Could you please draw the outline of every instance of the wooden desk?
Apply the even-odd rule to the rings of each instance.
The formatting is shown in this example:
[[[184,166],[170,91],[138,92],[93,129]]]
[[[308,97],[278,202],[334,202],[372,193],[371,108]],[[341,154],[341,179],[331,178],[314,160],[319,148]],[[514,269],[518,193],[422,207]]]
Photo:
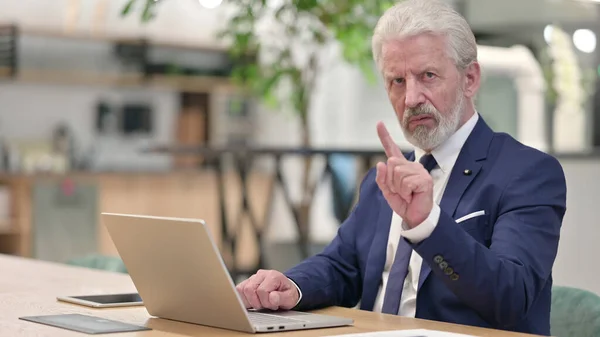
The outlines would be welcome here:
[[[160,319],[150,317],[144,307],[111,309],[94,309],[55,301],[57,295],[71,295],[110,292],[119,292],[136,291],[128,275],[86,269],[51,263],[19,257],[0,255],[0,269],[2,273],[0,280],[0,331],[7,336],[44,336],[48,337],[59,336],[87,336],[79,333],[20,320],[17,317],[50,314],[73,313],[87,314],[134,324],[146,325],[154,329],[149,331],[109,335],[116,337],[181,337],[204,336],[252,336],[247,334]],[[288,336],[322,336],[375,331],[411,329],[426,329],[441,330],[479,336],[502,337],[532,336],[492,330],[378,314],[353,309],[337,308],[329,308],[320,312],[353,318],[356,322],[353,327],[335,328],[292,332],[262,334],[266,337],[279,335]]]

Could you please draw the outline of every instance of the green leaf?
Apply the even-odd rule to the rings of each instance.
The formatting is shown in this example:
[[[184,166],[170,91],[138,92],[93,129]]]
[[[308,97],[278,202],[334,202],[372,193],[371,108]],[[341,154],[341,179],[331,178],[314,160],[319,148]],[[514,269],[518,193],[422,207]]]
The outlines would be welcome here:
[[[154,18],[154,14],[152,10],[155,4],[156,3],[152,0],[146,0],[146,2],[142,15],[142,20],[143,22],[147,22]]]
[[[285,11],[289,9],[289,6],[287,5],[283,5],[277,9],[274,14],[274,16],[275,20],[280,21],[281,21],[282,16]]]
[[[132,9],[133,5],[136,1],[137,0],[129,0],[123,8],[120,15],[125,16],[130,13],[131,9]]]
[[[277,85],[281,78],[285,73],[284,71],[278,70],[272,75],[268,77],[264,78],[262,84],[259,89],[260,91],[260,95],[263,96],[267,96],[271,91]]]
[[[272,108],[270,109],[275,109],[279,107],[279,103],[277,98],[273,92],[267,92],[263,97],[263,101],[267,107]]]
[[[296,6],[298,11],[309,11],[313,9],[317,6],[317,0],[296,0]]]

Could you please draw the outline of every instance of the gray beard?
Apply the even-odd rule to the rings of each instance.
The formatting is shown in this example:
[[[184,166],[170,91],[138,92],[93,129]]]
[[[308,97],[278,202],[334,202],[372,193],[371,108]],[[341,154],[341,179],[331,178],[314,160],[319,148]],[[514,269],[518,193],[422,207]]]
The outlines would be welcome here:
[[[407,109],[403,115],[402,130],[405,137],[411,144],[418,148],[426,151],[435,149],[452,136],[458,129],[461,117],[464,112],[464,96],[460,92],[450,114],[445,117],[430,104],[424,105],[414,109]],[[425,114],[429,115],[435,119],[437,126],[431,129],[423,125],[417,126],[412,133],[407,129],[408,118]]]

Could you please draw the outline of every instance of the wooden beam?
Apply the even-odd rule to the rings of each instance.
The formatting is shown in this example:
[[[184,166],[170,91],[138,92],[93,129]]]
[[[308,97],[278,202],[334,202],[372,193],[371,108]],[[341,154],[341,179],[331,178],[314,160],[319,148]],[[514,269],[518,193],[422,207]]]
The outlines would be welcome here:
[[[147,79],[141,73],[104,73],[96,72],[74,71],[31,69],[19,69],[15,77],[11,77],[11,69],[8,67],[0,67],[0,76],[19,83],[49,84],[62,85],[76,85],[134,87],[143,87],[162,88],[188,92],[211,92],[217,90],[236,91],[235,87],[228,78],[211,76],[192,76],[170,75],[154,75]]]

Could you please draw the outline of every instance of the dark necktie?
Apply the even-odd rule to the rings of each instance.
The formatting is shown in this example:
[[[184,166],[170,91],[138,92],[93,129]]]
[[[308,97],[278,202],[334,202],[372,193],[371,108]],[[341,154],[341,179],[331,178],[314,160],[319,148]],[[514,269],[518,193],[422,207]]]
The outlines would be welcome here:
[[[384,300],[382,308],[382,313],[398,315],[398,313],[404,282],[408,272],[408,268],[412,249],[408,242],[400,237],[393,264],[390,271],[387,284],[385,291]],[[430,154],[424,154],[419,161],[429,173],[437,164],[437,163],[434,157]]]

